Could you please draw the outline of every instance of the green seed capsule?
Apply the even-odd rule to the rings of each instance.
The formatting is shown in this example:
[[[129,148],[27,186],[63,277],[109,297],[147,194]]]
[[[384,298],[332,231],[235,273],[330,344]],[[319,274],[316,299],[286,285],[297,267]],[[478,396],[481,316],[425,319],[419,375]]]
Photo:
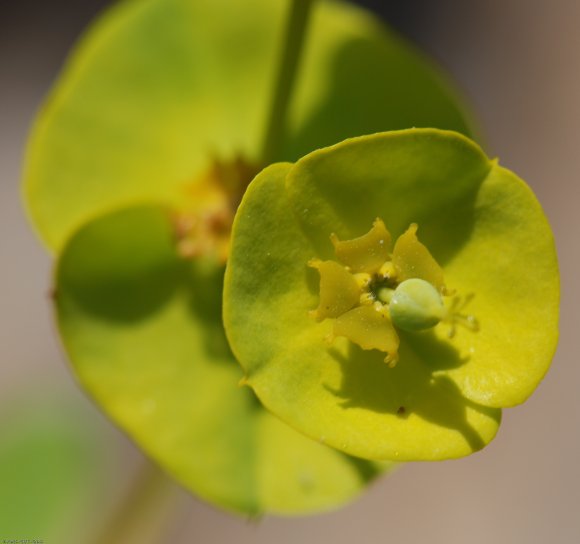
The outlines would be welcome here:
[[[402,282],[395,290],[389,305],[390,316],[393,324],[400,329],[408,331],[420,331],[433,327],[441,321],[445,314],[445,307],[441,295],[434,286],[422,279],[414,278]]]

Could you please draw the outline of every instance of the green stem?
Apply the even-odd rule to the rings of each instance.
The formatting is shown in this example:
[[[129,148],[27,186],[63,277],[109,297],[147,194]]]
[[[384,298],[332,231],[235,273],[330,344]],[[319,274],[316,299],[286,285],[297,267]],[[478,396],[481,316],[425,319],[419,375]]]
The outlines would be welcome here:
[[[280,61],[275,90],[262,149],[262,164],[267,165],[277,159],[281,144],[286,131],[287,117],[287,111],[304,42],[309,17],[313,0],[292,0],[286,30],[284,47]]]
[[[95,540],[95,544],[151,544],[163,541],[160,537],[167,527],[171,513],[175,510],[174,505],[178,497],[177,486],[158,468],[151,462],[147,461],[140,470],[127,496],[124,500],[100,535]]]

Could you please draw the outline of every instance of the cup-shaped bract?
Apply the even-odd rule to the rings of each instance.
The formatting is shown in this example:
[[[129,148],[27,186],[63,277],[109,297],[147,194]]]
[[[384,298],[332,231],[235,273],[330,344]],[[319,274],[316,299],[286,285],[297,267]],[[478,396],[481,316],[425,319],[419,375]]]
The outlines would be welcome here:
[[[304,433],[351,454],[371,459],[434,460],[461,457],[480,449],[494,437],[500,423],[501,409],[523,402],[546,374],[556,346],[559,296],[559,278],[552,232],[532,191],[517,176],[486,156],[475,143],[456,133],[431,129],[409,129],[351,139],[308,155],[293,164],[277,164],[263,171],[250,185],[236,216],[224,290],[224,320],[230,344],[246,375],[245,381],[269,410]],[[314,319],[310,312],[321,304],[322,271],[312,267],[312,262],[341,262],[335,240],[355,241],[364,236],[380,217],[396,242],[383,268],[361,280],[361,272],[341,263],[354,279],[378,283],[380,289],[367,291],[353,307]],[[423,331],[403,331],[394,318],[385,334],[395,331],[399,342],[368,342],[363,333],[380,322],[371,302],[389,323],[390,283],[403,285],[415,276],[431,283],[435,294],[426,295],[421,285],[415,303],[431,305],[440,292],[447,308]],[[471,315],[461,328],[460,296]]]

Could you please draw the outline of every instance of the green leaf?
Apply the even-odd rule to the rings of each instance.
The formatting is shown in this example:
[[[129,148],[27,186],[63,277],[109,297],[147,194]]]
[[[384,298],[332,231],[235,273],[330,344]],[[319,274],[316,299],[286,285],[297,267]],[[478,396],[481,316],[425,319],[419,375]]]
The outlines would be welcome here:
[[[32,538],[59,541],[79,541],[81,527],[86,536],[86,523],[92,521],[86,514],[93,511],[100,496],[100,489],[108,459],[103,457],[95,427],[87,427],[87,422],[78,417],[78,407],[43,397],[40,391],[27,390],[25,396],[12,398],[2,405],[0,424],[2,438],[0,442],[0,528],[2,539]]]
[[[232,349],[246,372],[247,380],[265,406],[294,427],[350,454],[372,459],[431,460],[459,457],[480,449],[494,437],[500,421],[500,409],[527,399],[547,371],[557,340],[559,278],[552,235],[538,202],[528,187],[512,173],[488,160],[479,148],[466,138],[451,132],[415,129],[357,138],[311,153],[292,166],[266,168],[251,184],[236,216],[224,292],[224,321]],[[419,238],[443,267],[446,286],[462,295],[475,295],[467,308],[480,322],[479,332],[460,328],[451,340],[445,322],[424,333],[400,333],[399,363],[391,369],[383,361],[385,353],[376,350],[364,351],[344,338],[336,338],[331,346],[324,340],[332,331],[333,319],[317,322],[308,313],[319,305],[319,277],[307,264],[312,258],[336,260],[330,235],[349,240],[365,234],[378,216],[395,237],[403,233],[411,223],[417,223]]]
[[[110,417],[133,438],[138,445],[180,483],[199,496],[225,509],[251,514],[263,513],[298,514],[333,508],[354,497],[373,477],[386,467],[355,459],[304,437],[264,410],[249,388],[237,386],[243,375],[231,354],[224,335],[220,308],[223,268],[205,260],[186,260],[178,256],[170,213],[158,206],[139,206],[104,215],[80,229],[66,245],[56,272],[56,307],[60,333],[78,379]]]
[[[190,186],[200,180],[211,165],[212,155],[228,161],[241,154],[250,161],[257,161],[276,72],[288,1],[254,0],[145,0],[120,2],[93,26],[75,51],[36,122],[27,153],[24,190],[29,213],[46,245],[58,251],[72,231],[101,212],[124,205],[153,200],[182,206]],[[350,136],[413,126],[433,126],[469,132],[462,109],[444,79],[416,51],[361,9],[346,4],[320,1],[316,4],[289,114],[289,132],[278,159],[295,160],[308,152]]]

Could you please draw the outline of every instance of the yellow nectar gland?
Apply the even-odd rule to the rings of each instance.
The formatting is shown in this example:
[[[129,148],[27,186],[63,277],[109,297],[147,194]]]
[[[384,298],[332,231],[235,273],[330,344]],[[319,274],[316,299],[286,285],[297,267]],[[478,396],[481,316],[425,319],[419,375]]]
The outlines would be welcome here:
[[[320,275],[319,306],[309,314],[317,320],[334,319],[333,331],[326,339],[330,342],[340,335],[366,350],[378,350],[386,354],[384,361],[392,367],[398,362],[399,337],[396,329],[414,332],[429,329],[442,322],[450,325],[449,338],[454,336],[457,325],[462,325],[473,331],[478,330],[478,324],[473,316],[461,313],[472,297],[461,298],[454,296],[449,307],[445,306],[443,297],[451,295],[444,285],[443,271],[427,249],[416,237],[417,225],[413,224],[396,241],[391,252],[391,237],[382,220],[377,218],[369,232],[357,238],[341,241],[335,234],[331,234],[330,239],[335,249],[336,261],[313,259],[307,265],[317,269]]]
[[[238,156],[228,162],[214,159],[207,172],[186,187],[185,204],[174,219],[178,253],[185,258],[192,258],[210,256],[222,263],[226,262],[229,252],[232,224],[238,206],[246,188],[259,169]]]

